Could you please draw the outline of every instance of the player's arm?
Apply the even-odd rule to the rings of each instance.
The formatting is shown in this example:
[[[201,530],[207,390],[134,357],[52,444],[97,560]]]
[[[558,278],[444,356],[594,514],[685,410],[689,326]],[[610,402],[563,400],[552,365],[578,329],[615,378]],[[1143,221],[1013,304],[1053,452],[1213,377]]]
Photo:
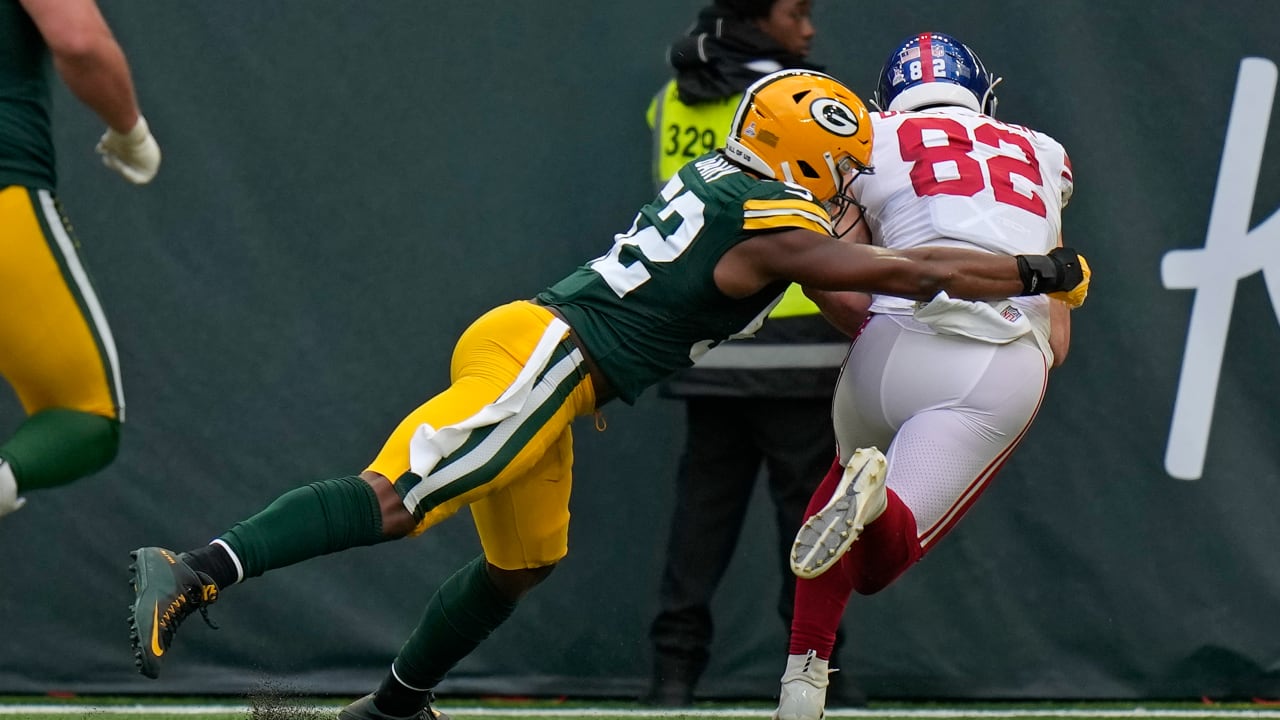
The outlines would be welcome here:
[[[1071,320],[1070,309],[1065,302],[1051,297],[1049,311],[1050,328],[1049,345],[1054,357],[1052,368],[1063,364],[1068,354],[1071,335]],[[1059,247],[1062,247],[1062,238],[1060,233],[1059,240]]]
[[[722,258],[715,270],[715,280],[723,292],[734,297],[744,297],[771,283],[786,280],[819,290],[859,290],[927,301],[942,290],[952,297],[979,300],[1071,290],[1077,292],[1077,304],[1083,301],[1086,280],[1081,277],[1080,260],[1072,250],[1059,249],[1050,255],[1007,256],[954,248],[917,248],[900,251],[843,242],[816,232],[799,228],[753,236],[733,247]]]
[[[1065,361],[1069,350],[1070,340],[1070,308],[1062,301],[1051,297],[1049,311],[1050,328],[1049,345],[1054,357],[1052,368],[1060,367]]]
[[[1062,365],[1068,355],[1071,333],[1070,306],[1064,302],[1059,302],[1054,299],[1050,305],[1050,329],[1049,344],[1054,356],[1053,368]],[[1061,164],[1058,176],[1058,187],[1061,199],[1061,207],[1065,209],[1074,193],[1074,182],[1071,161],[1065,149],[1057,144],[1057,148],[1061,153]],[[1060,231],[1058,241],[1059,248],[1063,243],[1063,239]]]
[[[857,337],[866,318],[872,301],[872,296],[864,292],[844,291],[824,291],[805,287],[804,294],[812,300],[826,320],[837,329],[851,338]]]
[[[20,0],[49,47],[58,73],[74,95],[97,114],[111,128],[120,133],[127,133],[134,128],[140,115],[133,84],[127,61],[94,0]]]
[[[804,292],[816,305],[825,319],[840,331],[852,338],[858,335],[866,318],[873,298],[867,292],[822,290],[811,287],[803,287]],[[870,244],[871,236],[867,222],[862,221],[861,207],[853,206],[842,217],[836,227],[836,233],[841,241],[853,244]]]
[[[144,184],[154,179],[161,161],[161,151],[145,119],[140,112],[128,63],[94,0],[20,0],[50,49],[57,71],[73,94],[100,117],[108,127],[95,148],[104,164],[134,184]]]

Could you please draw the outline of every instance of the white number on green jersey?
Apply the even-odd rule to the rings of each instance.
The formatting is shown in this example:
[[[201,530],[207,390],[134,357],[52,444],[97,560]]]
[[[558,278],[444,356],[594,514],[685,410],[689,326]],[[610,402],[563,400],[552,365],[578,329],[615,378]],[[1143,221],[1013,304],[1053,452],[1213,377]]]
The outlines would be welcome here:
[[[626,233],[616,235],[614,244],[609,252],[589,263],[590,267],[599,274],[619,297],[623,297],[648,281],[651,276],[640,260],[625,265],[621,260],[621,253],[626,246],[631,246],[653,264],[670,262],[678,258],[689,246],[703,228],[705,203],[693,193],[684,191],[684,185],[677,174],[663,189],[661,195],[667,203],[657,215],[666,222],[674,216],[680,223],[665,236],[658,227],[652,225],[638,229],[642,216],[638,215]]]

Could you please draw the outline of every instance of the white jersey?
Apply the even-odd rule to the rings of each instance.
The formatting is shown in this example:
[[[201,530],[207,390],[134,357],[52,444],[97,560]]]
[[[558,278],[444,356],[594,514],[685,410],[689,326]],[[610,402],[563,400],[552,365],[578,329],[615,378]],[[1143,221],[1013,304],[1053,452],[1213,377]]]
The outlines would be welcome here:
[[[853,345],[839,379],[833,401],[833,419],[841,461],[847,461],[857,447],[887,447],[886,485],[912,514],[920,548],[927,550],[955,525],[997,473],[1029,428],[1042,401],[1053,356],[1048,344],[1050,300],[1044,296],[1018,297],[988,304],[938,298],[926,305],[890,296],[874,296],[871,316]],[[897,250],[928,246],[951,246],[1004,254],[1044,254],[1059,243],[1062,210],[1074,189],[1069,162],[1061,145],[1048,136],[962,108],[950,107],[936,110],[873,114],[875,173],[857,177],[852,192],[863,205],[874,243]],[[1017,328],[1001,336],[1001,323]]]
[[[1061,212],[1072,195],[1073,183],[1069,159],[1062,145],[1047,135],[1025,127],[1005,123],[966,108],[948,107],[922,111],[873,113],[875,174],[857,176],[852,193],[866,208],[865,215],[875,244],[897,250],[923,246],[974,248],[1001,254],[1045,254],[1060,242]],[[1049,298],[1042,296],[1016,297],[996,309],[1007,315],[1020,313],[1026,317],[1040,344],[1047,352]],[[876,295],[870,308],[873,313],[911,316],[917,304],[907,299]]]

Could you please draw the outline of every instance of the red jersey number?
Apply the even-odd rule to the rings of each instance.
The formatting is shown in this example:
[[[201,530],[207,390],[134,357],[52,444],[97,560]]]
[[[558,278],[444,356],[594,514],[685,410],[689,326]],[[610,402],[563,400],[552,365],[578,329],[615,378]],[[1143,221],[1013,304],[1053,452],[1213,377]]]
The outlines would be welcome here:
[[[913,164],[909,175],[918,196],[949,195],[971,197],[987,187],[988,174],[995,200],[1030,212],[1041,217],[1047,217],[1045,205],[1038,194],[1025,195],[1014,188],[1013,175],[1020,176],[1035,188],[1041,188],[1039,164],[1030,143],[1021,135],[988,123],[977,126],[972,133],[960,122],[944,117],[921,117],[906,119],[897,129],[901,158]],[[986,159],[987,173],[983,172],[982,163],[970,156],[975,142],[999,149],[1004,142],[1022,150],[1023,158],[1004,155],[997,155]],[[926,145],[924,135],[927,129],[941,134],[946,143]],[[954,164],[954,170],[941,180],[938,176],[939,166],[945,163]]]

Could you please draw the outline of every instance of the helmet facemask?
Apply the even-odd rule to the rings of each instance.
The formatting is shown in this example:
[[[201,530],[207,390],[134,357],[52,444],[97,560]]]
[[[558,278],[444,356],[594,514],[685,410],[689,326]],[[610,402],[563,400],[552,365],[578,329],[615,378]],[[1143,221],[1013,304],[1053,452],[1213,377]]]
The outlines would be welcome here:
[[[852,194],[852,186],[855,179],[862,174],[874,174],[874,168],[860,162],[851,156],[845,155],[837,162],[832,160],[829,152],[826,157],[829,167],[836,179],[836,193],[823,204],[831,219],[831,225],[836,238],[842,237],[854,228],[863,218],[865,209]],[[842,220],[849,210],[856,206],[859,211],[858,218],[847,227],[841,229]]]

